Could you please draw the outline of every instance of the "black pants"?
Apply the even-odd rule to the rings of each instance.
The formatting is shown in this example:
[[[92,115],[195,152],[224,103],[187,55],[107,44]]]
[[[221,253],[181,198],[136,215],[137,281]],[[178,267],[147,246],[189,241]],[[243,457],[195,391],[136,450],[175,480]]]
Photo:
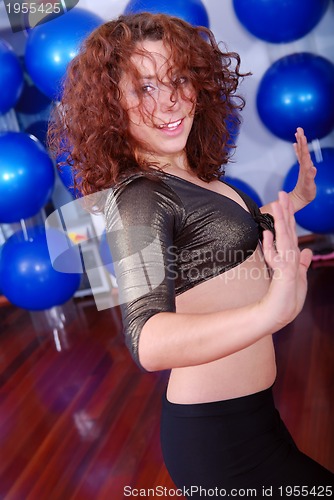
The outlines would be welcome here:
[[[255,394],[225,401],[194,404],[178,404],[170,403],[164,394],[163,401],[161,431],[162,450],[166,466],[177,488],[184,490],[187,498],[220,498],[224,497],[237,498],[304,498],[327,498],[333,495],[334,475],[326,469],[299,451],[274,405],[271,388]]]

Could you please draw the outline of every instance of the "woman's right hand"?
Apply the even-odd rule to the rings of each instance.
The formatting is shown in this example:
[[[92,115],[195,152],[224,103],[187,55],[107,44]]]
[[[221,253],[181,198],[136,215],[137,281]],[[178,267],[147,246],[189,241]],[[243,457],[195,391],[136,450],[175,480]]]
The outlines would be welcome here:
[[[307,290],[307,271],[310,265],[312,258],[312,253],[310,249],[305,249],[301,251],[298,246],[298,241],[292,203],[287,193],[280,191],[278,200],[272,204],[272,209],[275,222],[276,240],[274,243],[271,231],[265,231],[263,235],[263,250],[265,259],[268,265],[272,270],[272,280],[268,292],[260,303],[265,307],[264,314],[267,320],[272,326],[272,332],[278,331],[281,328],[294,320],[301,310],[305,301]]]

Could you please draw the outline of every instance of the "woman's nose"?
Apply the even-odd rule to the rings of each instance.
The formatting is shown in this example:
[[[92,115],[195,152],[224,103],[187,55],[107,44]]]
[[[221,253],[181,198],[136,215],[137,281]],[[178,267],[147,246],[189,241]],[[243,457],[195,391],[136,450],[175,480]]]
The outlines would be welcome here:
[[[179,98],[177,90],[171,86],[165,85],[164,84],[163,88],[159,87],[159,104],[162,110],[167,110],[171,108],[173,108],[173,109],[177,106],[179,102]]]

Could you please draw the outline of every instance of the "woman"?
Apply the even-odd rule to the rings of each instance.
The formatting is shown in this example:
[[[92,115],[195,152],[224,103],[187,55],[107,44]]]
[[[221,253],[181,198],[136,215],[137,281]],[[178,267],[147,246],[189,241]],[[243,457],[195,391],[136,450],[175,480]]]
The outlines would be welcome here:
[[[84,195],[109,189],[104,212],[118,281],[126,341],[136,362],[146,371],[171,369],[167,391],[163,398],[162,447],[166,465],[175,483],[193,498],[210,489],[219,497],[222,490],[237,498],[241,488],[255,488],[258,497],[267,496],[282,498],[286,494],[278,489],[287,486],[326,487],[332,483],[332,474],[298,451],[273,405],[271,390],[276,374],[272,335],[293,320],[302,308],[306,293],[306,275],[311,259],[311,251],[298,249],[293,214],[315,197],[315,168],[312,164],[303,130],[297,129],[295,149],[300,163],[300,172],[296,188],[289,194],[281,192],[277,201],[260,210],[246,195],[219,180],[232,150],[227,121],[238,121],[238,112],[245,103],[235,93],[241,76],[239,55],[221,51],[209,29],[193,27],[180,19],[144,13],[120,18],[103,25],[90,35],[68,70],[60,112],[56,112],[50,130],[51,146],[69,151],[68,162],[74,165],[78,186]]]

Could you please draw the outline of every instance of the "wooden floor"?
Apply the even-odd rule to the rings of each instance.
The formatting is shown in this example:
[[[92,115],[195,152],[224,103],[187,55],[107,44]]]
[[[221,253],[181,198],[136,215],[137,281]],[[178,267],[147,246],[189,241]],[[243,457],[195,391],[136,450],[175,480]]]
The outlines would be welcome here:
[[[119,312],[117,308],[97,312],[93,300],[80,299],[50,313],[29,313],[6,304],[0,307],[0,498],[18,500],[76,500],[124,499],[124,486],[141,489],[160,487],[174,488],[162,462],[159,440],[159,418],[161,395],[166,384],[167,374],[141,374],[133,364],[123,344]],[[329,264],[312,268],[309,273],[309,293],[303,312],[294,323],[275,336],[279,374],[274,390],[277,405],[290,431],[301,449],[328,468],[334,468],[334,267]]]

